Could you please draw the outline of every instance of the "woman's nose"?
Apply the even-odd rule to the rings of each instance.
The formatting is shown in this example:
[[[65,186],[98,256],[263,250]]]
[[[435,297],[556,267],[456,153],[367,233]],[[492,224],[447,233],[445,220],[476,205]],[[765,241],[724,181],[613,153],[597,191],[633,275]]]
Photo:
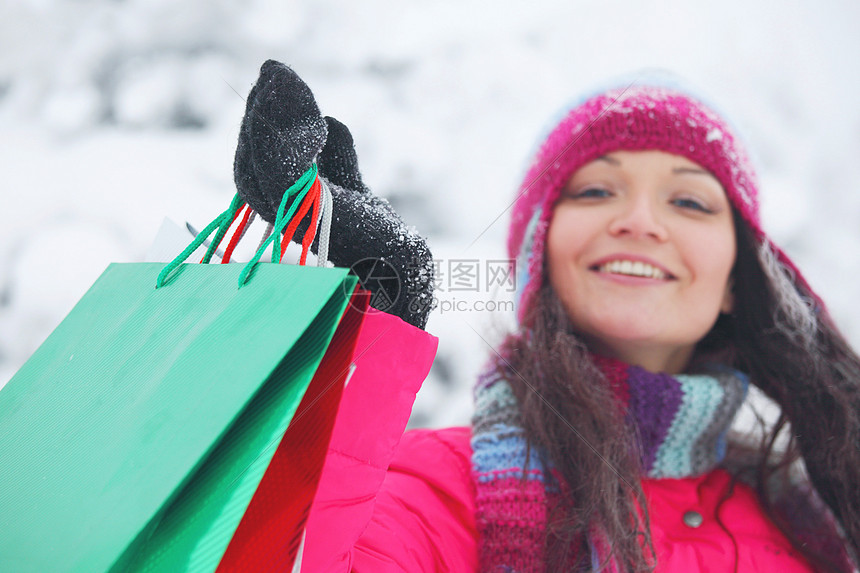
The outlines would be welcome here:
[[[668,238],[668,233],[652,200],[648,197],[632,197],[631,200],[621,203],[619,212],[613,219],[610,224],[609,230],[612,235],[634,238],[650,238],[661,242]]]

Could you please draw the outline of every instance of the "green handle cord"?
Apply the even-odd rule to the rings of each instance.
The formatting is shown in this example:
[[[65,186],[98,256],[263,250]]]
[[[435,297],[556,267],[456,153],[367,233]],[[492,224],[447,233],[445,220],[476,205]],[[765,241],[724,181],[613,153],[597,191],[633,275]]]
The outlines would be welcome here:
[[[280,263],[281,251],[280,239],[284,228],[289,222],[311,188],[317,176],[317,167],[315,162],[284,194],[280,205],[277,212],[277,216],[274,225],[275,232],[272,233],[267,241],[271,239],[274,243],[273,249],[272,262]],[[289,198],[299,191],[288,212],[284,213],[284,209]],[[261,255],[264,250],[261,245],[252,261],[256,261]]]
[[[211,243],[202,261],[208,263],[211,258],[212,254],[223,237],[233,219],[236,212],[244,203],[240,196],[237,193],[232,200],[230,206],[205,227],[181,253],[162,269],[157,278],[156,285],[156,289],[162,287],[168,276],[196,250],[210,235],[217,227],[219,232],[216,236],[216,240]]]
[[[262,243],[252,259],[247,263],[240,274],[238,284],[240,289],[247,281],[250,273],[270,243],[274,243],[272,257],[273,262],[280,263],[280,236],[311,187],[317,176],[317,167],[314,163],[284,194],[278,210],[273,233]],[[205,227],[185,249],[172,261],[163,268],[156,281],[156,289],[161,288],[169,275],[193,253],[208,237],[217,227],[218,231],[201,262],[207,264],[226,233],[235,217],[237,211],[243,206],[244,202],[237,192],[228,208]],[[287,203],[292,195],[296,195],[296,199],[285,214],[284,210]]]

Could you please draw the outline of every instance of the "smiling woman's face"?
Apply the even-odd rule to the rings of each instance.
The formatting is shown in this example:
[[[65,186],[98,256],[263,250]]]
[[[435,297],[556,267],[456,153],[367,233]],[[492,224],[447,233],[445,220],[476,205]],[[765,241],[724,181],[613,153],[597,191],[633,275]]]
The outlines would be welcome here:
[[[733,305],[730,276],[736,253],[735,233],[730,205],[721,184],[711,175],[689,159],[659,151],[617,151],[584,165],[571,177],[555,207],[547,238],[547,261],[549,278],[576,330],[594,351],[655,371],[679,373],[687,366],[696,344],[710,331],[720,312],[730,312]]]

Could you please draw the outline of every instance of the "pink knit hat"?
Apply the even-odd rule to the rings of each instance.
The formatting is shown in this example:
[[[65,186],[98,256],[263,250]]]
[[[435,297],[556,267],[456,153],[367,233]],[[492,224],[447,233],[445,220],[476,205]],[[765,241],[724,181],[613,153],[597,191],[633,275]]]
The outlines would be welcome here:
[[[522,321],[541,282],[546,238],[554,206],[564,185],[581,166],[612,151],[625,150],[658,150],[686,157],[714,175],[724,188],[731,203],[750,227],[759,243],[767,243],[777,259],[794,273],[794,281],[803,294],[813,297],[821,309],[825,308],[788,257],[770,242],[761,228],[757,178],[742,143],[726,121],[701,101],[675,87],[630,84],[605,91],[587,98],[568,111],[541,144],[521,185],[512,212],[507,245],[509,258],[516,259],[517,278],[518,317]]]

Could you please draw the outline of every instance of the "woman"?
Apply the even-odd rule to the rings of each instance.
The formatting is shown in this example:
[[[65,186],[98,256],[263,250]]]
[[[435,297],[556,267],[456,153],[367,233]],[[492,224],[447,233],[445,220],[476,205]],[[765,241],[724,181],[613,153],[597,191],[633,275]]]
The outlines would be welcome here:
[[[849,568],[822,496],[845,531],[845,547],[856,553],[860,539],[860,497],[852,476],[858,472],[858,359],[836,330],[823,305],[785,255],[770,244],[760,227],[755,176],[740,143],[727,124],[703,103],[676,89],[637,85],[600,93],[571,110],[548,136],[527,176],[515,205],[508,246],[521,268],[520,333],[509,336],[491,373],[478,385],[472,456],[490,515],[496,511],[494,495],[512,495],[504,480],[494,479],[505,462],[480,463],[484,442],[506,436],[513,459],[538,451],[533,488],[518,503],[555,508],[529,526],[544,534],[549,570],[564,570],[566,563],[582,563],[583,556],[624,570],[656,565],[658,570],[804,570],[807,565],[831,571]],[[726,431],[745,394],[749,379],[780,405],[782,417],[758,449],[726,441]],[[816,491],[791,485],[792,461],[802,454]],[[498,516],[482,521],[480,500],[478,525],[483,541],[505,535]],[[506,407],[481,407],[483,394],[509,392],[516,399]],[[775,436],[790,420],[793,435],[785,452],[776,454]],[[518,569],[541,570],[528,555],[538,548],[523,548]],[[505,561],[482,551],[482,568]]]
[[[698,99],[672,86],[634,85],[599,92],[570,108],[539,148],[514,204],[507,247],[518,269],[518,331],[510,333],[476,386],[473,427],[405,433],[382,483],[368,483],[364,495],[375,502],[361,524],[339,529],[339,512],[348,511],[349,502],[313,510],[306,541],[309,571],[568,571],[573,570],[850,571],[860,548],[860,451],[860,361],[836,329],[825,308],[790,261],[761,231],[755,174],[739,141],[725,121]],[[727,433],[751,381],[780,406],[782,415],[760,444],[749,444]],[[320,538],[344,539],[340,555],[320,556],[313,548]],[[777,446],[777,436],[789,426],[787,445]],[[340,208],[350,212],[348,194],[342,194]],[[354,159],[347,170],[359,182]],[[296,163],[292,180],[307,167]],[[802,458],[809,478],[797,470]]]

